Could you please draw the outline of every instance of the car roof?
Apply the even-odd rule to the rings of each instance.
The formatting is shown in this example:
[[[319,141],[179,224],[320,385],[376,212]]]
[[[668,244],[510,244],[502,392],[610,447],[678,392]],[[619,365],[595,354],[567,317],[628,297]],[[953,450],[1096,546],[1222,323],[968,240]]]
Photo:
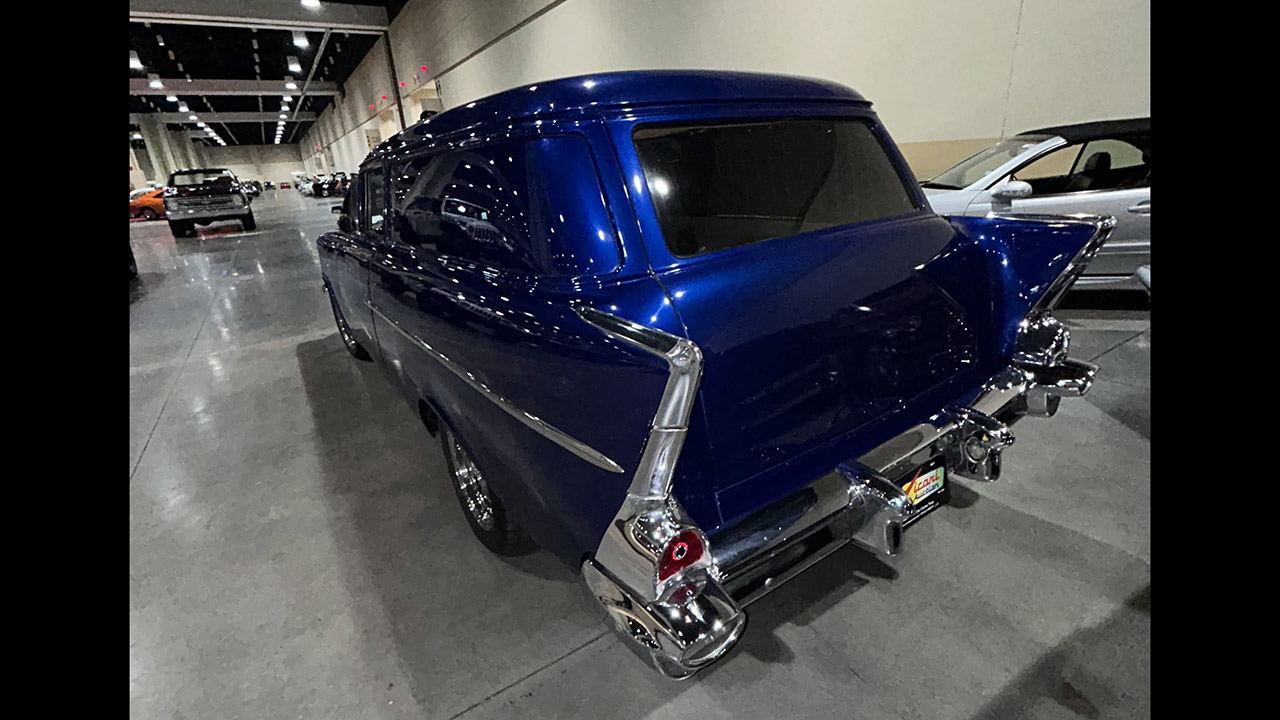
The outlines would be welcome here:
[[[588,74],[522,85],[437,114],[408,128],[383,142],[376,150],[383,151],[415,141],[418,136],[440,136],[485,122],[504,122],[536,115],[615,107],[700,102],[789,100],[856,103],[865,106],[871,105],[862,95],[847,86],[827,80],[777,74],[700,70],[648,70]]]
[[[1022,132],[1018,136],[1033,135],[1059,136],[1072,143],[1082,142],[1114,136],[1150,132],[1150,117],[1140,118],[1098,121],[1048,127]]]

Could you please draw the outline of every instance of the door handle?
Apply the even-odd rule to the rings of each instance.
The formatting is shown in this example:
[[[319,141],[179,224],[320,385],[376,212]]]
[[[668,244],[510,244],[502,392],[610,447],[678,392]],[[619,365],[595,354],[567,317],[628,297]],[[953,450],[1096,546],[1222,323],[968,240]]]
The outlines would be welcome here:
[[[1127,211],[1131,213],[1145,215],[1151,215],[1151,206],[1150,201],[1145,201],[1138,204],[1128,207]]]

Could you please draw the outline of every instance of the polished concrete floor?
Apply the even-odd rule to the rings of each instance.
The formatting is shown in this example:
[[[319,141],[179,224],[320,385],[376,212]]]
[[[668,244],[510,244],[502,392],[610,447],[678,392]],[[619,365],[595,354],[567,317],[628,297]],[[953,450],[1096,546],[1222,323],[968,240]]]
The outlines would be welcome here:
[[[1086,400],[1065,400],[1056,419],[1020,422],[1000,483],[957,485],[952,503],[909,530],[905,555],[887,565],[849,547],[751,607],[749,631],[725,661],[687,683],[665,682],[609,635],[576,576],[544,552],[508,561],[491,555],[471,535],[447,482],[440,448],[371,364],[354,362],[341,347],[320,285],[314,239],[335,223],[328,204],[290,191],[272,192],[255,203],[258,231],[242,234],[234,223],[202,229],[200,239],[175,242],[162,221],[129,225],[142,279],[130,291],[130,697],[134,718],[770,718],[1129,718],[1149,715],[1150,462],[1149,315],[1146,311],[1076,310],[1061,313],[1073,329],[1073,354],[1101,364],[1101,379]]]

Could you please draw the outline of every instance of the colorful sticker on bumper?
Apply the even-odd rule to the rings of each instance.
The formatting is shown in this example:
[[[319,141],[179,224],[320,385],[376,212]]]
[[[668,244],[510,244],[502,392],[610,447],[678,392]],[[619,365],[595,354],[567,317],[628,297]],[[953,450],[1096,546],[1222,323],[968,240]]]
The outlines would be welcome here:
[[[918,505],[925,498],[942,488],[944,484],[945,467],[938,467],[926,473],[919,474],[906,484],[903,488],[914,505]]]

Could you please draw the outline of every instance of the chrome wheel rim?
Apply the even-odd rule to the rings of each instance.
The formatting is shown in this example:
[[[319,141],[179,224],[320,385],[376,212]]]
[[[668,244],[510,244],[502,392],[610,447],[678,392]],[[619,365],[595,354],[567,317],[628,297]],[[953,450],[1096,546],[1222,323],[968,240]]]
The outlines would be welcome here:
[[[455,484],[465,502],[468,513],[480,528],[487,531],[492,530],[494,526],[493,502],[487,485],[477,467],[451,432],[448,437]]]

